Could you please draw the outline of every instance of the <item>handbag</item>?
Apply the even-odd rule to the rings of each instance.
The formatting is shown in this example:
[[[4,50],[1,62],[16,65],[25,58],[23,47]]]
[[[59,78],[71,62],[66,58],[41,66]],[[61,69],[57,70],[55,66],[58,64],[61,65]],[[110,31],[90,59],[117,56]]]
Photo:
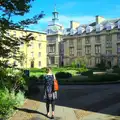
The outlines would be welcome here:
[[[58,81],[55,77],[53,74],[54,79],[53,83],[54,81],[53,86],[54,91],[58,91],[59,89]]]
[[[58,91],[59,89],[58,81],[55,79],[54,80],[54,91]]]

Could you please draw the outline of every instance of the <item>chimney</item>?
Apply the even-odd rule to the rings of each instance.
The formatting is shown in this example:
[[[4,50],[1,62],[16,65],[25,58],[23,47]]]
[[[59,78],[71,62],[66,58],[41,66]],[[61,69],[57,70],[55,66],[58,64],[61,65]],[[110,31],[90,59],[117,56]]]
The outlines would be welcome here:
[[[101,16],[97,15],[96,18],[96,24],[99,24],[105,20],[105,18]]]
[[[80,23],[79,22],[71,21],[70,22],[70,28],[75,29],[80,26]]]

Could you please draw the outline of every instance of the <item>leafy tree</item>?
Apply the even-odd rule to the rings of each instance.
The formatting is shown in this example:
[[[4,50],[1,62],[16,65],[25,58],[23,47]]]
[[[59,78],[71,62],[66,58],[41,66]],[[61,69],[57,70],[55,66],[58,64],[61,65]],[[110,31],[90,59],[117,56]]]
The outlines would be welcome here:
[[[84,57],[82,58],[77,58],[73,61],[71,65],[73,66],[71,67],[77,67],[79,64],[79,67],[84,68],[86,68],[86,58]]]
[[[23,20],[18,22],[15,22],[11,19],[15,16],[23,16],[23,18],[25,14],[29,12],[31,7],[32,3],[34,0],[0,0],[0,66],[5,66],[8,59],[12,58],[20,62],[20,61],[24,59],[23,56],[23,55],[19,50],[19,45],[23,43],[24,42],[28,42],[33,39],[33,38],[32,34],[27,34],[24,36],[20,38],[10,35],[8,35],[8,30],[13,30],[20,29],[22,30],[27,27],[31,24],[36,24],[38,21],[39,20],[44,17],[44,15],[43,11],[39,14],[34,16],[31,18]]]

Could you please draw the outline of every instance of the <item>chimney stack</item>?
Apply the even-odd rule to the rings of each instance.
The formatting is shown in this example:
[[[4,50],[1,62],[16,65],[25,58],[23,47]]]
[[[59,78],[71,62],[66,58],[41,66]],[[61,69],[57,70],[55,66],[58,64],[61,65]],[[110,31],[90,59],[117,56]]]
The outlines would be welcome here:
[[[101,16],[97,15],[96,18],[96,24],[99,24],[105,20],[105,18]]]
[[[79,22],[71,21],[70,22],[70,28],[75,29],[80,26],[80,23]]]

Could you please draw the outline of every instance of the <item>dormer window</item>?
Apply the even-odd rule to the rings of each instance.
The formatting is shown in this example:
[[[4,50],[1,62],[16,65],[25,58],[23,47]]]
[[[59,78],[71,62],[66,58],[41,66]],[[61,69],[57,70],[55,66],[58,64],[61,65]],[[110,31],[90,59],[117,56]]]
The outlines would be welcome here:
[[[70,35],[74,35],[76,32],[76,30],[72,29],[70,31]]]
[[[106,30],[111,30],[116,26],[112,23],[107,23],[106,28]]]
[[[67,29],[63,30],[64,35],[68,35],[70,33],[66,30]]]
[[[104,26],[101,24],[97,24],[96,27],[96,32],[99,32],[103,30]]]
[[[93,28],[94,27],[88,26],[86,28],[86,33],[88,33],[92,32]]]
[[[78,34],[82,34],[85,30],[85,28],[81,27],[79,27],[77,31],[78,31]]]
[[[118,21],[118,29],[120,29],[120,21]]]

